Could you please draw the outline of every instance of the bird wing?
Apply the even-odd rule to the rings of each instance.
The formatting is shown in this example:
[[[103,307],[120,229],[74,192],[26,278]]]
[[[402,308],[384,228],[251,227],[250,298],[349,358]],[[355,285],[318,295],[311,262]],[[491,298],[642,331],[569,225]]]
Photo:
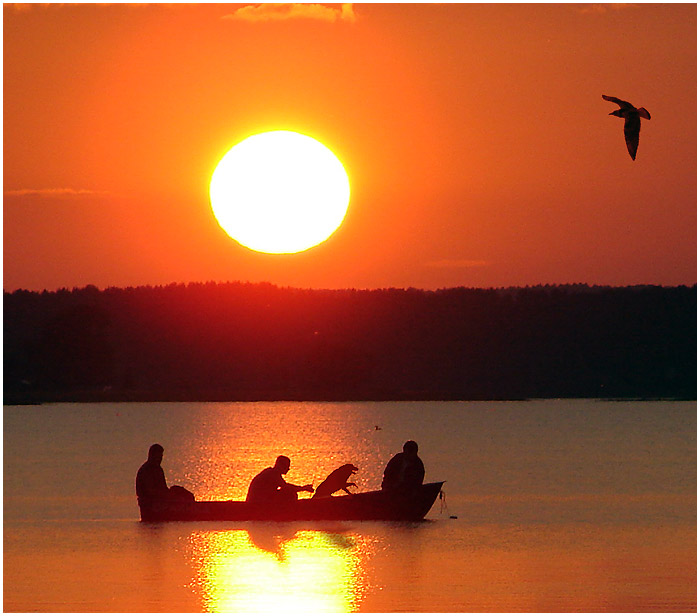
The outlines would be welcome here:
[[[638,147],[641,124],[639,116],[637,114],[630,116],[625,119],[624,130],[625,139],[628,151],[632,159],[635,160]]]
[[[648,120],[652,119],[651,118],[650,114],[646,109],[642,107],[637,110],[639,113],[640,117],[642,117]]]
[[[633,110],[636,109],[631,103],[627,102],[615,97],[603,95],[602,96],[603,99],[617,104],[623,109],[629,109]]]

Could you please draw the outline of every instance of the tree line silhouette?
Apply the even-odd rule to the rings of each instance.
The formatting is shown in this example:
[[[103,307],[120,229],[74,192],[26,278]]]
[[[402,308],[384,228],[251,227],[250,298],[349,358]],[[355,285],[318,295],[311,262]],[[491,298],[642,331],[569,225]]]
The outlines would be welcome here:
[[[29,403],[43,401],[146,400],[298,400],[509,399],[562,397],[663,398],[696,399],[696,287],[607,287],[567,285],[498,289],[453,288],[431,291],[413,289],[325,290],[282,288],[266,283],[195,283],[152,287],[98,289],[94,286],[57,291],[4,293],[4,403]]]

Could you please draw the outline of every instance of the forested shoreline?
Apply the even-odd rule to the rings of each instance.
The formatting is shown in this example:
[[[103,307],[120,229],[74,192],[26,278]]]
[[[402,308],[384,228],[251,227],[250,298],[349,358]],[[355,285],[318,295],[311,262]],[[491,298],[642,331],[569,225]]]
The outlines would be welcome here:
[[[9,404],[56,401],[255,400],[466,400],[571,397],[696,399],[696,287],[591,287],[583,284],[499,289],[454,288],[431,291],[413,289],[323,290],[284,288],[265,283],[192,283],[153,287],[98,289],[92,286],[70,290],[4,293],[4,403]]]

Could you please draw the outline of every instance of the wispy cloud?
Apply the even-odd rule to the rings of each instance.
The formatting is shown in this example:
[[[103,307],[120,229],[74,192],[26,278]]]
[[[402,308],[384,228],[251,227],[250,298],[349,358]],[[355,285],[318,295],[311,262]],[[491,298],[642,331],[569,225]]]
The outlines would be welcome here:
[[[36,196],[52,198],[58,197],[85,196],[106,195],[106,191],[98,191],[86,189],[62,188],[44,188],[42,189],[18,189],[5,191],[4,195],[9,197],[22,196]]]
[[[444,259],[426,263],[426,267],[437,268],[441,268],[445,269],[450,268],[458,269],[465,268],[482,267],[490,264],[489,262],[481,260],[461,259]]]
[[[337,22],[341,21],[352,23],[357,20],[352,4],[348,3],[336,8],[320,4],[284,3],[266,3],[246,6],[238,9],[233,13],[225,15],[222,19],[240,20],[254,22],[279,21],[293,19],[309,19],[330,22]]]
[[[17,12],[26,12],[32,9],[32,4],[28,3],[6,3],[4,6],[13,10]]]
[[[604,4],[595,4],[577,5],[576,10],[582,14],[604,14],[623,10],[631,8],[635,8],[638,4],[626,3],[606,3]]]

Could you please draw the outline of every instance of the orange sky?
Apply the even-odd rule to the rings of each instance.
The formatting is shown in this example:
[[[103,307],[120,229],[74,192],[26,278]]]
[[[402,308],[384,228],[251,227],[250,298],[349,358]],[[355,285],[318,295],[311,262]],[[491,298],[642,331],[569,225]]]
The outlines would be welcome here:
[[[198,281],[267,281],[284,286],[337,288],[495,286],[580,282],[592,284],[694,284],[696,280],[697,126],[696,5],[538,5],[382,4],[328,5],[110,5],[4,6],[4,289],[53,289],[93,284],[99,287]],[[295,130],[318,138],[340,157],[350,176],[352,195],[346,221],[328,241],[296,256],[255,253],[231,240],[212,217],[207,186],[217,162],[230,147],[250,134],[271,129]],[[633,163],[625,148],[622,119],[607,115],[618,107],[601,99],[605,93],[648,108],[653,120],[643,122],[638,157]]]

